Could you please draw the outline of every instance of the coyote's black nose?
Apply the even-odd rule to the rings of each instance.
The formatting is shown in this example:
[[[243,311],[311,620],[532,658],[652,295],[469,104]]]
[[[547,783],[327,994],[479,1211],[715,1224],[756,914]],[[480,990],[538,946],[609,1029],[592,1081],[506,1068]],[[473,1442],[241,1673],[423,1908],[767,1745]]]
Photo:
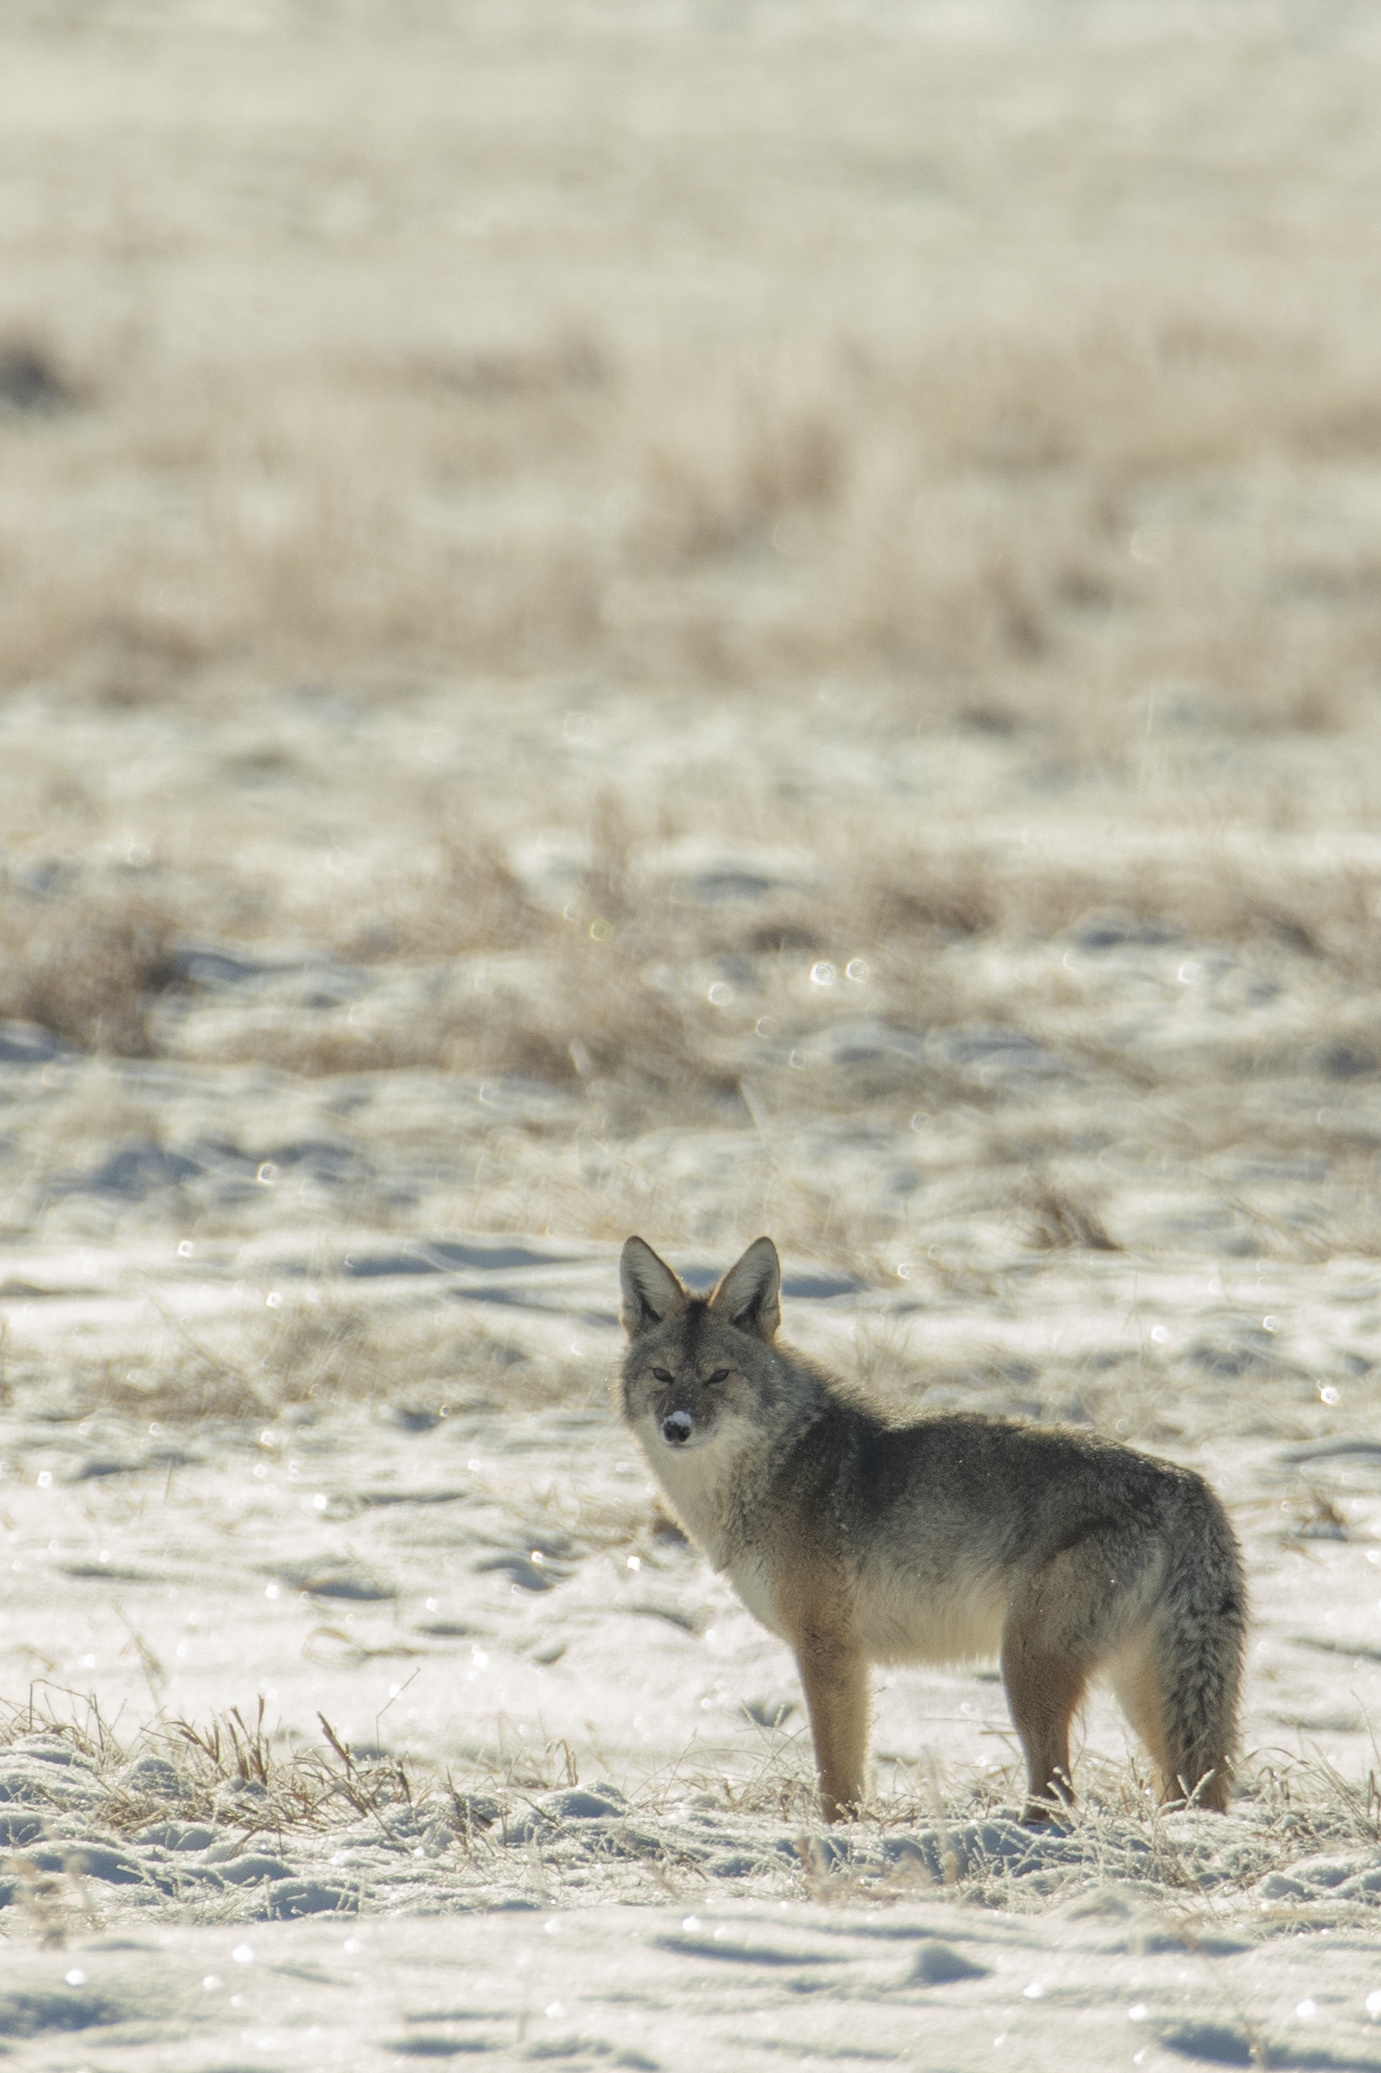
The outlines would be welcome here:
[[[670,1413],[662,1423],[662,1433],[665,1440],[673,1446],[684,1444],[691,1435],[694,1421],[691,1413],[683,1409]]]

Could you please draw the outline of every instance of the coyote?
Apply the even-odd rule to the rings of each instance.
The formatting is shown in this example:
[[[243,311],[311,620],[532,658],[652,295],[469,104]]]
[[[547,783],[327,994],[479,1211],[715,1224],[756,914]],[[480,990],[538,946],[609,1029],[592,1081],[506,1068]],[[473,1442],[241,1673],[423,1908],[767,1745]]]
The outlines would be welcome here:
[[[781,1267],[771,1238],[758,1238],[705,1299],[694,1295],[640,1237],[629,1237],[621,1255],[622,1319],[631,1343],[622,1372],[622,1412],[684,1525],[759,1620],[793,1647],[808,1704],[824,1818],[855,1816],[866,1798],[870,1662],[948,1662],[999,1655],[1009,1706],[1029,1766],[1025,1821],[1050,1820],[1072,1799],[1068,1730],[1090,1676],[1105,1674],[1159,1767],[1164,1797],[1222,1811],[1230,1784],[1247,1611],[1241,1554],[1221,1503],[1198,1475],[1113,1442],[976,1414],[939,1415],[894,1425],[810,1360],[777,1344]]]

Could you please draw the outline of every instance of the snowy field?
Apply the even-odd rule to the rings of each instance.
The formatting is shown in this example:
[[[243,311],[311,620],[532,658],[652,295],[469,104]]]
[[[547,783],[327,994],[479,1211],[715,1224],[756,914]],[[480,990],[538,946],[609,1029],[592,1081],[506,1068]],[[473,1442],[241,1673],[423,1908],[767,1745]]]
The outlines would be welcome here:
[[[710,5],[34,4],[0,28],[0,2059],[29,2073],[373,2069],[424,2059],[680,2070],[844,2066],[1381,2068],[1381,394],[1374,346],[1377,37],[1370,9],[1340,5]],[[766,1230],[783,1251],[785,1334],[906,1414],[955,1406],[1091,1428],[1196,1466],[1224,1495],[1247,1553],[1254,1606],[1238,1793],[1226,1818],[1157,1809],[1146,1762],[1104,1693],[1082,1721],[1069,1823],[1024,1830],[1015,1743],[994,1669],[877,1674],[873,1798],[858,1824],[822,1827],[794,1666],[682,1537],[613,1412],[619,1245],[635,1229],[699,1286]]]
[[[614,1355],[615,1249],[591,1242],[371,1231],[314,1238],[38,1243],[11,1254],[4,1503],[10,1574],[2,1637],[18,1690],[0,1759],[8,1948],[0,2005],[5,2038],[34,2066],[363,2066],[481,2051],[581,2065],[732,2066],[825,2058],[1049,2066],[1075,2026],[1080,2064],[1376,2065],[1381,1883],[1372,1729],[1381,1701],[1377,1624],[1381,1449],[1356,1369],[1378,1293],[1376,1270],[1135,1259],[1008,1261],[1002,1299],[879,1289],[818,1261],[788,1264],[787,1315],[802,1340],[854,1369],[859,1344],[913,1349],[929,1400],[1079,1417],[1079,1377],[1122,1379],[1107,1402],[1149,1406],[1155,1442],[1209,1470],[1235,1509],[1256,1591],[1243,1794],[1228,1817],[1158,1813],[1111,1704],[1095,1701],[1075,1767],[1085,1802],[1066,1830],[1039,1836],[1016,1823],[1021,1776],[995,1675],[892,1672],[877,1694],[877,1803],[856,1827],[823,1831],[808,1793],[809,1756],[790,1659],[670,1528],[610,1414],[603,1382]],[[206,1392],[199,1416],[171,1391]]]

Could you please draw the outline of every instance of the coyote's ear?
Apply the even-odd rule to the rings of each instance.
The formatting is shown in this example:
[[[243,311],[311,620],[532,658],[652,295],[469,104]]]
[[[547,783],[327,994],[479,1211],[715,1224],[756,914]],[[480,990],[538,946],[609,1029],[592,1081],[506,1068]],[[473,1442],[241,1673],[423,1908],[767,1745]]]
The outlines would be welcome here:
[[[780,1263],[773,1240],[765,1236],[756,1240],[721,1280],[710,1298],[710,1307],[723,1315],[735,1327],[770,1341],[780,1325]]]
[[[634,1339],[663,1321],[670,1313],[686,1302],[686,1291],[679,1279],[641,1237],[632,1236],[626,1241],[621,1258],[621,1320],[630,1339]]]

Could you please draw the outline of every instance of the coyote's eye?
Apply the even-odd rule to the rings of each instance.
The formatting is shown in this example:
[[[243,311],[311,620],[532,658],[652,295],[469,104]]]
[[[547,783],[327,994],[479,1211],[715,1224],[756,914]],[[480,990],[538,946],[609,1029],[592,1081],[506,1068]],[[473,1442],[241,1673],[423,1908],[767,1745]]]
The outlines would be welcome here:
[[[673,1378],[670,1372],[661,1367],[654,1367],[652,1373],[655,1379],[664,1384],[670,1384]]]
[[[721,1383],[727,1379],[730,1371],[726,1369],[717,1370],[707,1378],[707,1384],[712,1385]]]

